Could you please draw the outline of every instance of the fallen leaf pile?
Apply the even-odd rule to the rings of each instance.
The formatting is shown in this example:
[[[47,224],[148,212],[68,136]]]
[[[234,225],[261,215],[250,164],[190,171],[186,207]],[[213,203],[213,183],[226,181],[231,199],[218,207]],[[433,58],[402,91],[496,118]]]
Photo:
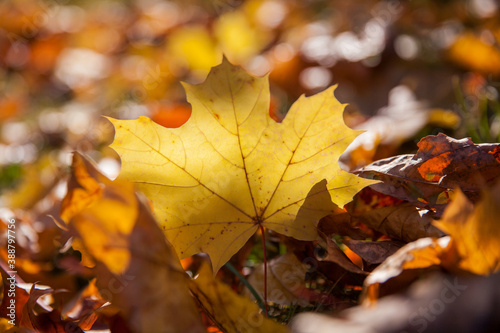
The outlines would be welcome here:
[[[496,219],[500,215],[499,144],[475,144],[469,139],[456,140],[443,134],[424,137],[418,144],[418,153],[379,160],[352,173],[343,170],[337,161],[359,132],[347,128],[342,118],[344,107],[333,95],[335,86],[312,96],[297,99],[280,123],[273,119],[268,77],[254,77],[225,60],[212,70],[204,83],[196,85],[185,84],[187,99],[193,109],[187,122],[167,128],[144,116],[130,121],[108,118],[116,129],[112,148],[118,153],[123,167],[115,181],[103,175],[89,157],[74,151],[64,199],[48,209],[40,208],[39,215],[45,218],[43,226],[34,222],[39,218],[25,213],[12,217],[19,232],[16,250],[17,272],[14,301],[15,327],[9,319],[11,303],[8,242],[9,220],[0,224],[3,236],[0,251],[4,295],[0,307],[0,327],[7,332],[78,332],[100,330],[119,332],[324,332],[334,331],[357,332],[442,331],[451,327],[461,327],[465,333],[481,327],[493,331],[498,328],[496,300],[488,292],[495,290],[500,266],[500,229]],[[469,303],[483,308],[453,322]],[[39,229],[51,236],[49,244],[34,236]],[[22,284],[35,276],[41,277],[39,284]],[[485,297],[473,302],[475,293]]]

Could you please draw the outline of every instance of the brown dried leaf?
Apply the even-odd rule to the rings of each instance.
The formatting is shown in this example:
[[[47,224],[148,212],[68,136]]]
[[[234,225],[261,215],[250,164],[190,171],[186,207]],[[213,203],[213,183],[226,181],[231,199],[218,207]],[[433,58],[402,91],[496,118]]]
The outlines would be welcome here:
[[[51,289],[36,289],[35,285],[33,285],[30,291],[29,298],[23,308],[23,312],[21,324],[22,326],[24,322],[25,327],[32,328],[40,332],[55,333],[83,333],[83,330],[74,322],[70,320],[63,320],[60,312],[55,309],[49,312],[35,311],[35,307],[39,298],[48,294],[54,293],[55,291]],[[28,326],[25,320],[28,317],[32,327]]]
[[[386,259],[393,254],[402,247],[405,243],[398,241],[371,241],[349,240],[343,240],[343,243],[347,246],[364,260],[370,264],[377,264],[382,263]]]
[[[401,248],[370,273],[364,282],[362,298],[365,304],[375,303],[379,296],[379,287],[389,281],[402,276],[403,283],[407,285],[421,273],[419,270],[441,265],[443,261],[448,260],[447,254],[449,250],[450,237],[446,236],[441,238],[422,238],[416,241],[409,243]],[[394,285],[394,281],[390,281],[393,283],[389,289],[392,293],[398,290]],[[408,274],[403,277],[402,274],[405,270]]]
[[[371,186],[377,191],[406,200],[418,206],[425,206],[442,209],[448,201],[448,191],[457,187],[466,192],[468,196],[474,197],[484,184],[492,184],[500,175],[500,160],[498,156],[499,144],[474,144],[469,138],[457,140],[440,133],[439,135],[425,137],[418,143],[419,151],[414,155],[401,155],[377,161],[355,172],[362,177],[384,181]]]
[[[347,206],[354,222],[362,223],[392,238],[401,240],[406,242],[410,242],[425,237],[439,237],[443,234],[431,224],[433,220],[431,212],[421,215],[419,211],[413,204],[408,203],[404,203],[394,206],[390,206],[359,212],[355,212],[352,206]]]
[[[327,251],[326,255],[322,256],[316,255],[316,260],[324,262],[332,262],[337,264],[344,269],[350,272],[358,274],[366,275],[367,273],[359,268],[358,266],[354,264],[338,246],[334,241],[329,238],[326,239],[327,247]]]
[[[0,316],[9,320],[13,322],[17,325],[22,324],[23,316],[23,309],[28,300],[30,296],[25,290],[21,288],[14,284],[14,289],[11,289],[12,277],[7,275],[2,269],[1,271],[3,279],[3,295],[2,302],[0,305]],[[33,328],[28,318],[27,320],[28,328]],[[14,309],[11,309],[13,303],[14,305]],[[11,278],[8,281],[7,278]]]
[[[267,288],[269,291],[267,297],[268,301],[284,305],[297,304],[301,306],[306,306],[318,302],[322,304],[332,304],[334,300],[331,295],[315,290],[307,288],[306,283],[306,278],[307,270],[304,264],[298,260],[296,256],[291,253],[288,253],[277,257],[268,262]],[[264,268],[263,264],[255,269],[248,279],[248,281],[260,295],[263,299],[264,289]],[[253,299],[250,292],[246,290],[246,294]]]
[[[345,236],[349,237],[353,239],[366,239],[367,235],[358,227],[353,223],[350,215],[346,212],[343,212],[339,214],[332,214],[325,217],[320,220],[318,224],[318,229],[320,234],[329,235],[338,235]]]
[[[188,280],[173,249],[164,236],[146,204],[135,195],[133,186],[123,181],[111,181],[98,172],[94,165],[82,155],[75,153],[73,160],[73,171],[66,198],[63,203],[61,215],[66,221],[74,234],[81,239],[88,252],[96,262],[97,286],[102,297],[121,310],[121,316],[126,320],[129,327],[133,332],[176,331],[204,332],[197,310],[188,290]]]

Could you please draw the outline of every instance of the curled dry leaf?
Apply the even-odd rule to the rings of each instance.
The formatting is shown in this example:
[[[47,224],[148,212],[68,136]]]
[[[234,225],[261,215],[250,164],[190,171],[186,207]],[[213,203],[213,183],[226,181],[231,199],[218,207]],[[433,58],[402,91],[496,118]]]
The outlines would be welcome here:
[[[405,244],[399,241],[377,241],[375,242],[371,241],[349,240],[343,240],[343,243],[347,246],[369,264],[377,264],[381,263],[386,259],[393,254]]]
[[[307,241],[318,239],[316,228],[319,219],[335,211],[335,204],[342,207],[362,188],[373,182],[343,171],[338,164],[338,158],[359,133],[347,127],[342,118],[344,107],[333,95],[334,87],[310,97],[301,97],[292,106],[282,123],[275,122],[269,114],[270,97],[268,77],[256,78],[225,61],[212,69],[205,82],[199,85],[184,84],[188,100],[192,107],[191,119],[178,128],[165,128],[144,117],[134,120],[111,120],[117,133],[111,147],[121,156],[122,168],[119,178],[134,182],[153,202],[155,214],[180,257],[185,258],[200,252],[209,253],[215,272],[236,253],[261,225],[284,235]]]
[[[76,320],[64,319],[59,310],[53,309],[45,303],[42,309],[37,303],[42,296],[55,293],[54,289],[39,289],[33,284],[29,293],[16,285],[14,292],[15,298],[8,297],[6,288],[0,309],[0,316],[16,323],[15,329],[12,327],[13,332],[35,332],[58,333],[84,333]],[[13,314],[8,307],[13,305],[12,299],[15,299],[15,317],[8,315]],[[10,283],[10,281],[9,284],[3,284],[7,287]]]
[[[362,280],[366,277],[366,272],[362,271],[360,273],[360,268],[350,260],[344,252],[332,241],[339,251],[335,253],[329,257],[334,260],[328,260],[328,255],[327,236],[321,242],[312,242],[300,241],[287,237],[283,237],[282,240],[287,247],[289,251],[294,253],[298,260],[306,265],[311,277],[317,276],[319,277],[323,276],[328,280],[332,282],[336,285],[359,285]],[[338,262],[342,262],[347,268],[342,267]],[[335,258],[336,254],[339,258]]]
[[[418,277],[420,273],[419,269],[423,269],[441,265],[443,260],[448,260],[447,254],[449,250],[450,237],[446,236],[441,238],[422,238],[416,241],[409,243],[401,248],[370,273],[364,282],[362,298],[365,304],[371,304],[376,302],[380,294],[380,289],[383,284],[402,275],[403,271],[407,271],[406,275],[401,277],[405,286]],[[384,289],[393,292],[398,290],[397,284],[399,281],[392,280],[390,287],[384,286]]]
[[[348,258],[347,256],[332,239],[328,238],[326,240],[326,251],[325,255],[319,256],[316,252],[316,260],[323,262],[332,262],[338,265],[347,271],[353,273],[364,275],[368,274],[361,269]]]
[[[97,319],[98,315],[95,311],[105,304],[107,302],[102,297],[96,284],[96,279],[94,278],[89,283],[79,294],[79,295],[66,305],[63,312],[65,316],[72,318],[78,319],[78,326],[84,330],[90,330]]]
[[[124,181],[111,181],[98,172],[95,166],[82,155],[75,153],[73,158],[72,175],[68,188],[68,193],[63,202],[61,216],[67,222],[71,232],[81,239],[88,253],[96,263],[97,286],[102,297],[121,310],[121,315],[126,321],[132,332],[153,332],[159,330],[181,332],[205,332],[196,307],[189,293],[188,280],[173,249],[164,236],[145,203],[136,196],[133,185]]]
[[[345,236],[349,237],[353,239],[366,239],[367,237],[366,233],[355,224],[352,220],[351,216],[346,212],[335,214],[331,214],[321,219],[318,226],[319,233],[327,236],[336,235]]]
[[[83,330],[74,322],[70,320],[63,320],[59,311],[54,309],[49,312],[43,312],[35,313],[35,307],[38,299],[43,296],[49,294],[56,292],[51,289],[36,289],[35,285],[33,285],[30,291],[29,297],[23,308],[23,321],[28,317],[33,329],[41,332],[54,333],[83,333]]]
[[[205,261],[200,268],[199,273],[195,279],[191,281],[190,288],[195,298],[207,314],[219,328],[225,332],[272,333],[283,333],[288,332],[288,328],[270,319],[264,317],[259,308],[255,303],[248,298],[237,294],[227,285],[220,281],[215,279],[208,264]]]
[[[389,257],[366,278],[364,284],[364,303],[372,303],[378,298],[380,286],[401,275],[405,271],[430,267],[439,265],[451,271],[460,272],[466,271],[476,274],[487,275],[497,271],[500,267],[500,242],[497,236],[500,232],[496,217],[500,214],[500,184],[491,189],[483,191],[481,200],[474,206],[460,190],[456,191],[456,195],[445,211],[442,219],[433,223],[450,235],[440,238],[422,238],[406,245]],[[413,279],[411,273],[406,275],[404,279]],[[395,290],[394,284],[385,289]]]
[[[484,184],[492,184],[500,175],[500,160],[499,156],[500,148],[499,144],[475,144],[469,139],[456,140],[441,133],[438,136],[426,136],[418,143],[419,151],[414,155],[401,155],[377,161],[355,172],[362,177],[384,181],[371,187],[377,191],[406,200],[418,206],[426,206],[442,210],[448,201],[448,191],[455,188],[459,188],[466,192],[469,197],[475,197]]]

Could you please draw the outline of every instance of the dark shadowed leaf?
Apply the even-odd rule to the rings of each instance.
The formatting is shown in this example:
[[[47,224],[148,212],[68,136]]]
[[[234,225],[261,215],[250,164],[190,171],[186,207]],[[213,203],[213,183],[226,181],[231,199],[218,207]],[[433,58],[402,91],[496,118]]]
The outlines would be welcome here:
[[[307,287],[306,278],[307,272],[306,265],[298,260],[293,253],[288,253],[275,258],[267,263],[268,267],[267,271],[267,289],[269,290],[267,300],[274,303],[285,305],[296,304],[304,306],[319,302],[322,304],[332,304],[334,300],[333,296],[315,289],[311,289]],[[263,298],[264,288],[264,264],[258,266],[248,279],[248,280],[254,288]],[[249,296],[252,294],[247,292]]]
[[[416,282],[403,293],[386,297],[380,300],[377,306],[371,307],[358,306],[344,311],[335,317],[312,313],[299,314],[292,324],[292,332],[297,333],[313,332],[318,333],[343,332],[368,333],[399,333],[403,332],[412,333],[418,333],[425,332],[430,333],[453,332],[463,333],[478,332],[500,332],[500,308],[497,304],[500,291],[500,275],[496,274],[487,278],[477,277],[462,277],[438,273]]]
[[[370,264],[377,264],[382,263],[385,259],[393,254],[400,248],[405,244],[399,241],[377,241],[375,242],[371,241],[349,240],[344,240],[343,243],[348,246],[351,250],[357,254],[364,260]]]
[[[438,237],[443,234],[431,224],[432,220],[432,212],[428,212],[423,214],[413,205],[409,203],[404,203],[394,206],[390,206],[378,208],[366,211],[356,212],[351,205],[347,207],[350,212],[354,221],[362,223],[392,238],[401,240],[406,242],[410,242],[425,237]]]

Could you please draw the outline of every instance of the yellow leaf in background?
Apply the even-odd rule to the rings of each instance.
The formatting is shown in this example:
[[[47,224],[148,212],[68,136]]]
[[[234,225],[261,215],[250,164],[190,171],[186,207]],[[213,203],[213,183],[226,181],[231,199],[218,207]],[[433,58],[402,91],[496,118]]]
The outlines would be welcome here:
[[[228,12],[219,17],[214,27],[214,33],[224,54],[232,61],[238,63],[243,63],[247,61],[264,47],[269,38],[267,38],[268,32],[258,30],[252,26],[244,12],[238,11],[231,11],[233,12]]]
[[[498,216],[500,216],[500,186],[498,185],[490,190],[484,190],[480,201],[474,206],[460,190],[457,191],[454,199],[447,207],[441,220],[434,222],[434,225],[451,236],[452,240],[452,245],[456,250],[461,258],[458,267],[476,274],[488,275],[499,270],[500,266],[500,225],[498,222]]]
[[[42,199],[47,196],[47,192],[58,182],[63,173],[61,169],[50,154],[42,154],[35,163],[23,165],[23,176],[21,179],[20,184],[11,190],[7,190],[5,194],[5,206],[14,209],[30,209],[38,202]]]
[[[196,278],[192,281],[190,289],[195,298],[203,309],[209,314],[211,319],[225,332],[270,333],[283,333],[288,332],[287,327],[264,317],[259,308],[255,303],[248,298],[237,294],[227,285],[213,277],[209,266],[205,261],[200,269]]]
[[[92,237],[86,237],[82,239],[89,253],[98,260],[105,263],[113,273],[121,273],[129,266],[130,254],[128,250],[129,242],[128,238],[122,236],[130,234],[138,215],[138,205],[135,195],[133,184],[122,181],[112,182],[104,176],[97,172],[96,168],[79,154],[75,153],[73,159],[73,175],[68,184],[68,193],[62,202],[61,213],[61,218],[74,227],[80,235],[92,235]]]
[[[452,45],[448,51],[449,56],[452,60],[468,69],[478,71],[487,74],[500,74],[500,52],[496,46],[487,44],[477,37],[472,33],[465,33],[458,37],[456,41]]]
[[[455,112],[450,110],[437,108],[429,110],[429,125],[437,127],[456,129],[461,123],[461,119],[459,115]]]
[[[186,26],[173,31],[169,36],[168,40],[167,51],[173,62],[174,67],[185,66],[194,71],[198,71],[200,77],[207,74],[211,67],[219,63],[222,57],[222,53],[217,48],[214,40],[203,26]]]
[[[205,82],[196,86],[185,84],[187,98],[192,106],[192,117],[179,128],[170,129],[157,125],[145,116],[135,120],[111,120],[116,130],[114,141],[111,146],[121,156],[122,168],[119,178],[134,182],[153,202],[155,213],[167,236],[181,258],[201,252],[209,253],[215,272],[228,261],[261,225],[282,234],[301,240],[319,239],[315,226],[319,219],[335,211],[335,204],[342,207],[363,187],[374,182],[343,171],[338,164],[338,158],[358,133],[348,128],[343,122],[342,115],[344,107],[333,95],[334,88],[330,88],[319,94],[296,101],[281,124],[275,122],[269,115],[270,96],[268,78],[255,78],[226,61],[213,69]]]

